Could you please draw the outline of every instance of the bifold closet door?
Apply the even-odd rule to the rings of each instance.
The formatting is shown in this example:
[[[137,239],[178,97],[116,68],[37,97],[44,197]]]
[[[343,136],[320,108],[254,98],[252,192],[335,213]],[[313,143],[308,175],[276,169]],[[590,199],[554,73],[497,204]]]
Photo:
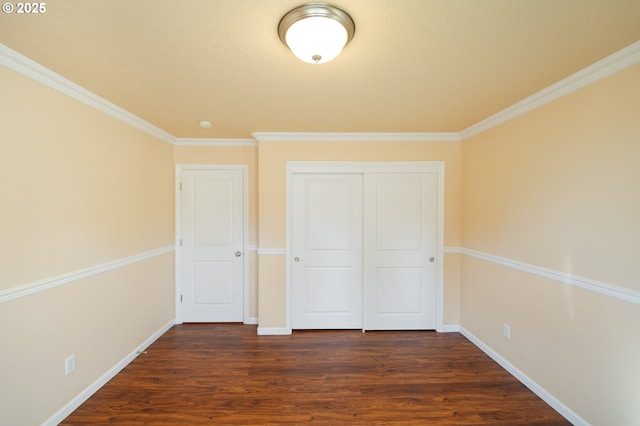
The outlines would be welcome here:
[[[438,182],[437,173],[365,174],[364,211],[364,330],[402,329],[436,329],[436,262]]]
[[[291,252],[293,305],[292,323],[293,329],[362,329],[362,258],[363,174],[293,174],[292,181],[292,248]]]

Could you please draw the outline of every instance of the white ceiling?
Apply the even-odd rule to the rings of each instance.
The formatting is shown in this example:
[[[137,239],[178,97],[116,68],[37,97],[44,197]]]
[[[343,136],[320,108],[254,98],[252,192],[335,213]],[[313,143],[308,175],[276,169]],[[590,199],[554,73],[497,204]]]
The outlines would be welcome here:
[[[182,138],[248,138],[255,132],[458,132],[640,39],[640,0],[337,0],[333,3],[351,14],[356,24],[355,38],[335,61],[320,65],[305,64],[294,57],[278,38],[277,27],[282,15],[305,1],[294,0],[46,0],[46,12],[38,15],[0,14],[0,42],[177,137]],[[214,128],[199,129],[198,120],[211,120]]]

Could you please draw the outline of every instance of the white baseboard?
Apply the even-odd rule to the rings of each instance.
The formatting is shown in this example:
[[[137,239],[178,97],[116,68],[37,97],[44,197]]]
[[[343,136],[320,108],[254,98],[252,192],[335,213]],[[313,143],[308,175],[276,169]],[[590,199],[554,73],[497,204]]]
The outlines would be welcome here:
[[[260,325],[257,329],[257,334],[260,335],[290,335],[292,334],[292,330],[286,328],[278,327],[260,327]]]
[[[270,327],[257,327],[257,335],[288,335],[292,334],[292,330],[286,328]],[[441,329],[437,330],[439,332],[445,332],[443,333],[452,332],[460,332],[460,326],[456,324],[451,324],[449,325],[443,325]],[[255,323],[245,321],[245,324],[257,324],[257,317]],[[249,319],[252,320],[252,318]]]
[[[130,353],[90,385],[43,423],[43,426],[55,426],[60,423],[103,386],[130,363],[143,351],[175,324],[175,320],[172,319],[143,342],[140,346]]]
[[[460,325],[460,333],[505,369],[517,379],[548,404],[575,426],[589,426],[589,423],[583,419],[550,393],[496,352],[474,335]]]
[[[249,325],[256,325],[260,322],[259,321],[258,317],[248,317],[244,322],[244,324]]]

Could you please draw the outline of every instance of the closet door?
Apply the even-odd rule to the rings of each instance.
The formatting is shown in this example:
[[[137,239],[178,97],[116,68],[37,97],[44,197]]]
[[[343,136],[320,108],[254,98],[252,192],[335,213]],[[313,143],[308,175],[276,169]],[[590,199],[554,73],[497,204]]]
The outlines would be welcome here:
[[[398,329],[436,329],[436,280],[437,274],[435,263],[437,236],[437,200],[438,177],[436,173],[365,174],[364,209],[364,330]]]
[[[362,329],[362,174],[293,174],[292,209],[292,280],[293,302],[292,323],[293,329]]]

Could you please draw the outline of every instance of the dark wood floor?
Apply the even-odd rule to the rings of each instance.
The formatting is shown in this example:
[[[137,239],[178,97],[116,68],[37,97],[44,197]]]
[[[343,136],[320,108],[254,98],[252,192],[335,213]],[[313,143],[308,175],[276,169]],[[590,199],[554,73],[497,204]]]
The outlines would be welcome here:
[[[567,421],[466,339],[457,333],[394,331],[377,332],[345,331],[318,331],[296,332],[290,336],[256,336],[256,327],[236,324],[187,324],[173,327],[65,420],[64,425],[117,424],[129,425],[150,424],[300,424],[304,423],[333,424],[525,425],[568,425]]]

